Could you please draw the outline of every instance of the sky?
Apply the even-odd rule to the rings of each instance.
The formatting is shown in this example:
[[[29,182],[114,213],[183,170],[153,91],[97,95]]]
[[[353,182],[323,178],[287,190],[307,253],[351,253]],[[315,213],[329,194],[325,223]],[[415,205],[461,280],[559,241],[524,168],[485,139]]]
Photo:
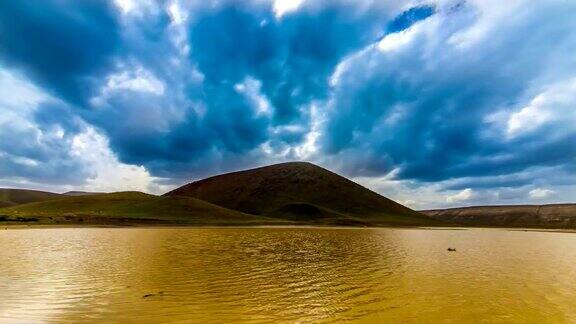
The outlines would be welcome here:
[[[62,192],[70,190],[108,191],[137,190],[159,194],[189,181],[220,173],[288,161],[309,161],[339,173],[414,209],[490,204],[531,204],[576,202],[576,1],[570,0],[203,0],[43,0],[0,1],[0,187],[27,188]]]

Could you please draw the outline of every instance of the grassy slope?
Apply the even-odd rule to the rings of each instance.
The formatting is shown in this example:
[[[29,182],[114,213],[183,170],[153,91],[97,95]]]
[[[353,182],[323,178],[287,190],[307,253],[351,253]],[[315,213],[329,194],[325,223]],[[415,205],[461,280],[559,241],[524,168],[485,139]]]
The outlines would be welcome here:
[[[33,203],[0,209],[0,214],[13,218],[18,217],[36,217],[42,222],[78,222],[105,223],[109,221],[113,223],[121,219],[125,222],[132,220],[136,223],[147,220],[153,220],[171,223],[213,225],[264,223],[273,221],[264,217],[252,216],[220,207],[190,197],[160,197],[137,192],[120,192],[116,193],[97,195],[64,197],[42,202]]]
[[[33,202],[43,201],[56,198],[61,196],[59,194],[41,191],[20,189],[0,189],[0,207],[6,207],[18,205]]]
[[[339,219],[338,223],[346,224],[347,219],[350,223],[361,222],[380,225],[431,225],[439,223],[376,193],[332,172],[310,163],[292,162],[221,175],[188,184],[166,194],[165,196],[183,196],[194,197],[224,207],[252,214],[276,216],[291,219],[290,214],[297,217],[297,213],[290,213],[286,206],[296,203],[309,205],[310,209],[322,209],[324,217],[315,217],[317,222],[327,222],[330,218]]]

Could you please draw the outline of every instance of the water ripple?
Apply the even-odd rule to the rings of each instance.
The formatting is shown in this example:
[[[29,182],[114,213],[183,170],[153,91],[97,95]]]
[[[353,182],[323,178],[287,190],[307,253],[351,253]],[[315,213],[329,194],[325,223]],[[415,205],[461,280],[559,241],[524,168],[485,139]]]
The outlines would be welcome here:
[[[375,229],[253,228],[200,229],[43,229],[0,231],[0,292],[0,322],[31,321],[54,322],[150,321],[155,322],[263,322],[420,321],[467,321],[476,320],[516,322],[537,321],[555,322],[576,321],[576,265],[573,261],[576,257],[576,235],[556,233],[514,232],[493,230],[445,231]],[[458,253],[446,252],[446,246],[457,246]]]

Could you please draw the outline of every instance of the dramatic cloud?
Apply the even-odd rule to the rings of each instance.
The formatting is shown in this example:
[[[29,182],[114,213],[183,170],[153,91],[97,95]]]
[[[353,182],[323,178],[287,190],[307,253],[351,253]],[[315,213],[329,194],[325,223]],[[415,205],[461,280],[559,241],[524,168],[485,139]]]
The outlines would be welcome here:
[[[576,3],[568,1],[493,1],[475,0],[337,1],[311,0],[187,1],[21,0],[0,3],[0,157],[0,183],[33,184],[38,187],[63,186],[111,190],[127,188],[158,192],[192,178],[243,167],[304,158],[341,172],[385,194],[416,207],[480,203],[568,201],[576,189],[576,61]],[[114,174],[123,174],[122,180],[112,179]]]
[[[119,30],[115,12],[110,4],[105,1],[90,0],[86,1],[61,1],[51,0],[42,2],[25,0],[23,1],[3,1],[0,5],[0,36],[1,44],[0,57],[5,64],[19,68],[38,84],[63,99],[79,105],[86,104],[84,100],[112,64],[112,55],[119,45]]]
[[[20,181],[36,183],[73,184],[81,183],[88,175],[81,162],[72,158],[71,145],[73,138],[80,130],[81,120],[73,115],[66,105],[51,98],[39,89],[29,84],[23,79],[5,71],[0,71],[0,175],[3,181]]]

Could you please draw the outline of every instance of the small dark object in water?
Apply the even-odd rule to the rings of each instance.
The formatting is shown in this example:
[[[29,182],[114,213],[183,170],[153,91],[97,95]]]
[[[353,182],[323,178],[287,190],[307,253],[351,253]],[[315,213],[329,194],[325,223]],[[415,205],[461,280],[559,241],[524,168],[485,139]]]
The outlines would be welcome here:
[[[147,294],[142,297],[143,298],[145,298],[155,296],[156,294]],[[157,293],[157,295],[163,295],[164,293],[165,292],[161,291]]]
[[[447,251],[456,251],[456,249],[454,248],[448,248]]]

